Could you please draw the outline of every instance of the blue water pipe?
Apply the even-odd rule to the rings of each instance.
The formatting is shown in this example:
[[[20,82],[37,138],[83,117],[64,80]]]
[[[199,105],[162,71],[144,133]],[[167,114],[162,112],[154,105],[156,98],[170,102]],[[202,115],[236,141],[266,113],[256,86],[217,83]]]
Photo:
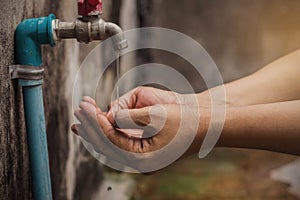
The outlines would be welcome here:
[[[33,196],[35,200],[51,200],[52,198],[51,183],[49,165],[47,142],[47,138],[45,124],[42,87],[43,79],[38,80],[24,79],[19,79],[19,84],[22,88],[25,114],[27,138],[28,144],[33,190]],[[18,26],[15,32],[15,63],[24,66],[33,66],[38,67],[42,65],[41,45],[48,45],[55,46],[52,34],[52,20],[56,18],[52,13],[47,17],[36,18],[23,20]]]
[[[25,113],[26,126],[29,154],[32,180],[33,184],[33,195],[35,200],[52,200],[51,183],[49,165],[47,143],[47,139],[45,123],[42,88],[43,78],[42,74],[43,70],[42,66],[41,45],[48,45],[55,46],[54,35],[56,40],[65,39],[76,39],[80,42],[90,42],[94,40],[103,40],[109,37],[114,36],[112,45],[119,51],[128,47],[127,41],[122,33],[122,29],[117,25],[103,20],[97,15],[86,16],[79,18],[74,22],[63,22],[58,19],[52,14],[46,17],[27,19],[19,24],[15,32],[15,65],[10,66],[10,74],[12,79],[19,79],[19,84],[23,90],[23,97]],[[99,1],[100,6],[101,2]]]

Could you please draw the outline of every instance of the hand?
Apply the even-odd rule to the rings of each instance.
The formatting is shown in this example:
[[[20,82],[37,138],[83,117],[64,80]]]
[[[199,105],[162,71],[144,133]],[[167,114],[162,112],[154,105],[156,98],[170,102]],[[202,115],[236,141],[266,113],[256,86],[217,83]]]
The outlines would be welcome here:
[[[199,116],[197,109],[188,106],[170,105],[158,105],[134,109],[124,109],[119,111],[116,115],[116,121],[120,122],[122,128],[126,128],[126,133],[121,129],[116,129],[107,118],[107,115],[100,110],[92,99],[85,97],[80,104],[80,108],[74,112],[81,123],[80,125],[73,125],[71,129],[93,145],[96,151],[114,160],[122,163],[140,171],[145,172],[152,171],[148,168],[153,164],[158,165],[166,160],[160,159],[166,159],[172,156],[177,159],[184,153],[187,155],[199,150],[201,144],[202,136],[196,135],[198,128],[197,120]],[[130,129],[136,129],[137,124],[143,131],[138,138]],[[162,153],[158,151],[168,145],[171,141],[174,142],[168,148],[162,151],[171,155],[162,157]],[[194,140],[193,146],[189,147]],[[156,170],[155,166],[152,167]]]
[[[158,104],[171,104],[184,105],[182,104],[191,105],[196,105],[198,104],[196,95],[194,94],[185,95],[179,94],[175,92],[158,89],[152,87],[148,87],[140,86],[130,91],[118,99],[112,102],[109,107],[109,111],[107,115],[110,122],[113,123],[113,115],[120,109],[126,109],[141,108]]]

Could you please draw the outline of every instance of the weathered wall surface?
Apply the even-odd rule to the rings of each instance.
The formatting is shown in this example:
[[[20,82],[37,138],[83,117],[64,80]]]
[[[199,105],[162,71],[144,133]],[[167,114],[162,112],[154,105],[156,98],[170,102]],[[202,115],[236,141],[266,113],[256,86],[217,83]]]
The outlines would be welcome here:
[[[73,78],[79,65],[79,45],[74,41],[66,41],[58,44],[55,48],[48,47],[43,47],[43,60],[45,65],[47,65],[44,83],[44,97],[48,144],[52,183],[52,187],[54,199],[90,199],[99,189],[103,178],[100,164],[93,159],[81,148],[78,139],[68,133],[70,124],[72,119],[71,100],[71,95]],[[1,57],[0,62],[0,103],[0,199],[32,199],[31,190],[29,165],[21,91],[16,82],[8,80],[8,65],[13,64],[14,50],[14,31],[18,23],[23,19],[33,17],[46,16],[51,13],[55,13],[57,17],[67,20],[74,20],[76,13],[76,2],[70,0],[64,1],[54,0],[56,1],[36,0],[32,1],[26,0],[2,0],[0,3],[2,10],[0,14],[0,53]]]
[[[1,199],[30,199],[31,195],[30,188],[30,177],[28,164],[28,155],[26,141],[23,112],[21,112],[22,108],[20,90],[15,82],[11,82],[8,77],[8,65],[13,64],[13,60],[14,56],[13,52],[14,46],[13,40],[15,27],[23,17],[33,13],[33,4],[26,5],[26,1],[1,1],[0,6],[5,9],[0,14],[1,25],[0,30],[0,41],[1,39],[0,53],[1,57],[0,62],[0,140],[0,194]]]

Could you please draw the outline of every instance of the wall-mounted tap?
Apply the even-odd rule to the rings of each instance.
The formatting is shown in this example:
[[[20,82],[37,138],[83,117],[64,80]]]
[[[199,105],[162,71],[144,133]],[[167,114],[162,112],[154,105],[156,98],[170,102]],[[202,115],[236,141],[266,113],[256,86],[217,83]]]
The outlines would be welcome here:
[[[103,40],[113,35],[113,44],[116,50],[121,50],[127,47],[128,45],[121,28],[115,24],[106,22],[99,17],[102,12],[102,4],[101,0],[78,0],[78,13],[81,17],[74,22],[63,22],[57,19],[52,13],[47,17],[32,18],[23,20],[18,26],[15,32],[15,65],[9,66],[11,79],[18,79],[18,83],[22,87],[27,137],[31,171],[33,192],[33,198],[36,200],[52,200],[50,171],[49,168],[46,129],[44,114],[43,97],[42,89],[43,77],[42,56],[41,45],[50,45],[54,47],[56,41],[69,38],[75,38],[80,42],[89,42],[95,40]]]
[[[121,50],[127,47],[128,45],[127,41],[124,36],[122,29],[118,25],[109,22],[105,22],[100,16],[102,12],[102,0],[78,0],[78,14],[80,17],[73,22],[64,22],[58,19],[53,20],[52,23],[53,32],[54,40],[58,41],[62,39],[71,39],[76,38],[79,42],[83,42],[88,43],[94,40],[104,40],[114,35],[113,40],[115,50]]]

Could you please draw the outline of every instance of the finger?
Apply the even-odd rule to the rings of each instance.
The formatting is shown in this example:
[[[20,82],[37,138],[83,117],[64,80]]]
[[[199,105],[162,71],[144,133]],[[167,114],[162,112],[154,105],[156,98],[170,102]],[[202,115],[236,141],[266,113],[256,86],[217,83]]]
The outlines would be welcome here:
[[[108,110],[107,116],[109,120],[113,125],[114,123],[114,119],[116,112],[120,110],[121,109],[135,108],[135,106],[137,98],[137,94],[139,90],[140,87],[137,87],[123,95],[118,99],[111,102],[111,103],[108,107],[109,112]]]
[[[114,111],[110,108],[107,114],[107,117],[111,124],[114,124],[115,122],[114,117],[115,119],[115,111]]]
[[[124,129],[116,128],[116,130],[117,130],[121,133],[126,135],[129,138],[139,138],[139,139],[143,137],[144,131],[145,130],[139,129]]]
[[[93,117],[89,117],[88,114],[81,109],[76,109],[78,110],[75,110],[74,114],[77,119],[78,119],[81,124],[85,125],[89,124],[87,125],[90,125],[90,127],[97,127],[96,121],[91,118]],[[94,121],[96,122],[93,122]]]
[[[101,114],[99,114],[96,116],[100,126],[104,132],[104,133],[112,143],[123,150],[135,153],[136,154],[126,154],[122,153],[125,151],[119,151],[118,149],[110,147],[106,149],[112,149],[116,150],[116,155],[117,156],[113,158],[118,158],[117,161],[125,161],[126,165],[130,167],[139,171],[146,168],[150,164],[148,163],[147,163],[149,156],[148,154],[141,154],[137,155],[136,153],[138,153],[151,152],[152,150],[151,143],[153,142],[147,140],[135,138],[129,138],[126,136],[115,131],[110,131],[113,127],[105,116]],[[152,155],[155,155],[154,151]]]
[[[82,100],[84,102],[90,103],[91,104],[95,107],[97,112],[102,112],[102,111],[98,106],[95,100],[88,96],[84,96]]]
[[[81,123],[82,127],[83,127],[83,131],[79,132],[79,135],[83,137],[86,140],[91,141],[94,143],[98,143],[99,141],[99,139],[103,139],[103,136],[102,131],[97,121],[96,112],[94,106],[90,104],[85,102],[81,102],[80,105],[80,109],[78,109],[75,111],[75,115]]]
[[[103,131],[105,135],[109,135],[112,132],[114,132],[114,128],[112,124],[108,121],[107,117],[102,114],[97,114],[96,118],[98,123],[100,127]]]
[[[96,142],[97,140],[96,135],[95,137],[95,132],[100,132],[99,128],[87,118],[87,115],[80,109],[79,109],[75,111],[75,115],[79,120],[82,123],[76,125],[76,129],[79,136],[80,136],[85,140],[88,142]]]
[[[116,120],[117,128],[118,126],[121,130],[130,136],[136,138],[149,138],[155,136],[163,125],[159,125],[162,123],[152,123],[152,119],[153,117],[153,122],[159,121],[164,122],[161,119],[156,117],[155,114],[151,117],[150,110],[154,110],[154,106],[152,107],[147,107],[139,109],[131,109],[127,110],[125,109],[118,112],[116,116]]]
[[[112,125],[109,122],[104,125],[109,127],[102,127],[105,129],[101,129],[100,126],[94,127],[94,124],[93,124],[89,121],[85,119],[82,119],[84,117],[80,117],[82,120],[83,121],[81,125],[77,126],[78,131],[80,136],[94,147],[95,151],[109,157],[114,160],[121,162],[125,161],[123,157],[121,155],[120,151],[116,151],[116,149],[111,145],[113,145],[104,133],[104,130],[108,132],[111,129],[107,129]],[[100,115],[104,116],[105,119],[105,115]]]
[[[95,151],[104,155],[109,158],[108,162],[113,160],[122,163],[126,164],[126,165],[131,163],[127,160],[134,159],[129,156],[124,156],[124,152],[121,151],[121,149],[128,151],[130,151],[130,149],[128,141],[128,137],[122,136],[120,134],[116,134],[116,132],[111,124],[103,114],[99,113],[95,123],[99,123],[102,126],[96,125],[90,120],[91,116],[89,116],[95,114],[91,108],[86,108],[86,106],[92,106],[87,103],[81,104],[81,108],[75,111],[75,116],[80,120],[81,124],[76,127],[80,136],[94,147]],[[116,148],[115,145],[119,147],[120,148]]]
[[[76,124],[76,128],[78,132],[78,136],[79,136],[87,142],[91,144],[95,144],[98,143],[97,140],[94,139],[92,135],[94,134],[92,132],[95,130],[91,129],[87,129],[86,126],[82,125],[83,124],[78,124],[77,126]]]
[[[132,101],[136,99],[132,97],[134,97],[136,92],[138,89],[139,88],[135,88],[131,90],[125,94],[120,97],[120,98],[113,101],[111,103],[109,106],[110,109],[115,106],[120,106],[122,108],[133,108],[133,103],[136,101]]]
[[[168,116],[166,108],[166,106],[162,105],[156,105],[154,106],[146,107],[139,109],[122,110],[117,113],[116,118],[116,122],[118,126],[122,129],[141,129],[145,132],[143,132],[143,137],[141,138],[149,138],[154,136],[160,133],[162,129],[164,129]]]
[[[125,102],[121,100],[119,103],[117,102],[113,104],[111,104],[110,108],[107,114],[107,117],[112,124],[116,123],[115,122],[115,116],[118,111],[122,109],[127,109],[128,107],[127,103],[123,103]]]
[[[71,127],[72,132],[77,135],[78,135],[78,131],[76,127],[78,124],[72,124]]]
[[[81,102],[79,106],[79,107],[81,110],[81,114],[86,116],[83,116],[89,121],[91,122],[94,127],[97,127],[98,125],[96,115],[99,113],[95,110],[97,109],[91,104],[86,102]]]
[[[99,114],[98,116],[97,114],[98,121],[100,126],[109,140],[120,148],[125,150],[127,151],[131,151],[133,150],[130,145],[129,139],[131,139],[125,134],[118,134],[115,130],[114,128],[108,120],[104,115]]]
[[[104,132],[95,132],[93,129],[92,131],[94,132],[89,131],[89,135],[97,135],[97,138],[94,137],[94,139],[90,139],[87,134],[81,134],[81,137],[87,142],[92,145],[95,151],[107,157],[111,160],[118,161],[116,162],[126,163],[126,159],[123,155],[122,152],[118,151],[117,152],[115,148],[112,148],[112,145],[108,138],[107,139],[103,133]],[[83,125],[80,125],[76,127],[80,133],[85,132],[86,130]]]
[[[115,120],[118,126],[119,127],[123,129],[140,129],[146,126],[151,123],[149,112],[150,107],[143,107],[145,108],[135,109],[123,109],[116,113]]]
[[[121,149],[125,150],[125,151],[137,153],[139,152],[139,146],[140,148],[139,142],[140,144],[140,139],[131,137],[128,137],[128,135],[123,133],[119,133],[115,131],[115,130],[110,123],[106,117],[100,114],[98,116],[97,114],[98,120],[98,121],[102,129],[105,130],[104,133],[111,142],[115,145]],[[133,155],[126,155],[127,159],[133,159],[131,158],[135,156]]]
[[[82,102],[83,101],[90,103],[95,106],[97,106],[97,105],[94,99],[88,96],[85,96],[82,98]]]
[[[104,116],[102,117],[106,118],[103,114],[99,113],[96,114],[95,108],[90,104],[86,102],[81,102],[80,105],[80,109],[79,109],[75,111],[75,115],[79,120],[83,126],[85,131],[85,132],[82,133],[85,135],[90,135],[90,137],[96,141],[98,139],[97,135],[101,135],[100,133],[105,132],[103,133],[109,134],[109,133],[114,131],[114,127],[109,123],[107,119],[99,121],[97,115]],[[103,126],[98,126],[101,124]]]

